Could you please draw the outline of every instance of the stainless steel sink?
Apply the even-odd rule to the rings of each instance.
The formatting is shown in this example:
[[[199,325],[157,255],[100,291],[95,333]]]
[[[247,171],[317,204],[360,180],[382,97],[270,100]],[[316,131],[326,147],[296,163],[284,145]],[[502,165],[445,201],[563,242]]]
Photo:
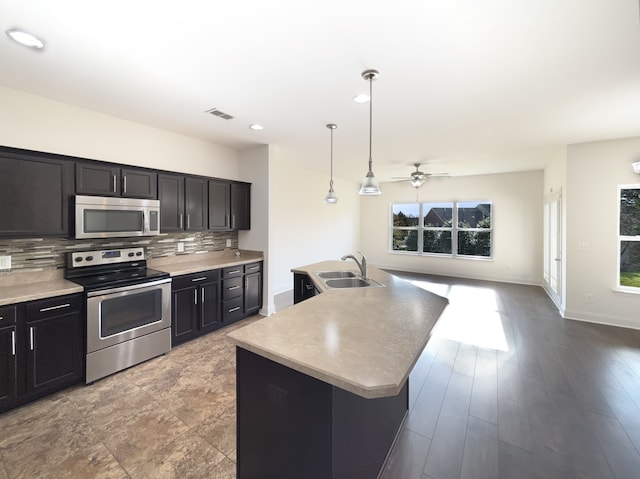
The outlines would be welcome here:
[[[336,278],[355,278],[356,274],[351,271],[328,271],[326,272],[320,272],[316,273],[318,277],[325,279]]]
[[[347,278],[343,278],[329,279],[325,280],[326,286],[330,288],[352,288],[375,287],[383,287],[383,285],[374,281],[370,279],[365,280],[365,279],[353,277],[349,277]]]

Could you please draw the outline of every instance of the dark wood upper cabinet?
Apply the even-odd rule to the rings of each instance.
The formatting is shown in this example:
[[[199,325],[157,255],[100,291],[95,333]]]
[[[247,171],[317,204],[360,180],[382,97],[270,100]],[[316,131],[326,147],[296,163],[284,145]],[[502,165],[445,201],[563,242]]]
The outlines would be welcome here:
[[[230,229],[231,213],[231,182],[209,180],[209,229],[214,230],[220,230],[224,231]]]
[[[73,183],[73,163],[63,160],[13,153],[0,148],[0,204],[4,206],[0,207],[0,236],[14,236],[29,237],[45,235],[68,235],[69,198],[72,193]]]
[[[76,163],[76,193],[81,194],[107,196],[118,196],[153,199],[157,199],[157,174],[151,170],[120,168],[116,166],[98,163]]]
[[[251,184],[247,183],[236,182],[220,180],[209,180],[209,229],[221,231],[238,230],[250,230],[250,194]]]
[[[181,175],[163,174],[158,175],[158,189],[160,204],[160,226],[161,232],[175,232],[184,230],[184,205],[185,195],[184,191],[185,177]]]
[[[206,178],[194,177],[185,177],[185,229],[189,231],[199,231],[207,229],[208,213],[208,183]]]
[[[247,183],[231,183],[231,228],[234,230],[250,230],[250,194],[251,184]]]

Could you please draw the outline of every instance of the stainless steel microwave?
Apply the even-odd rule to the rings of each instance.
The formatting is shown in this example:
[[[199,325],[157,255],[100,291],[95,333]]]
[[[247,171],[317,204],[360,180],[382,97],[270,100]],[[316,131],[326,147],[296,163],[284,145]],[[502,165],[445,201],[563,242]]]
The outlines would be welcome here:
[[[158,235],[160,231],[160,205],[158,200],[75,195],[75,239],[150,236]]]

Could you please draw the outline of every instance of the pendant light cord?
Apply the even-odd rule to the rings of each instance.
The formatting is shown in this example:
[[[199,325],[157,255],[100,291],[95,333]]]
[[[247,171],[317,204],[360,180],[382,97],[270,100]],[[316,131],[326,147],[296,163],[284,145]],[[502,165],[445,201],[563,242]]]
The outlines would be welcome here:
[[[333,134],[334,128],[330,128],[331,132],[331,144],[330,159],[331,157],[330,166],[330,190],[333,189]]]
[[[370,106],[369,110],[370,110],[369,114],[370,118],[369,139],[369,172],[372,172],[372,100],[373,102],[372,95],[372,85],[373,77],[371,76],[369,77],[370,89],[370,101],[369,99]]]

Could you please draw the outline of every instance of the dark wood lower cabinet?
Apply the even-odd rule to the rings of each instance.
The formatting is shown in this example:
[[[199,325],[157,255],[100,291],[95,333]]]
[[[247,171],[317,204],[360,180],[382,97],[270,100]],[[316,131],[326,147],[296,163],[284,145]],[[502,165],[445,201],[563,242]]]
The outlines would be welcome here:
[[[294,305],[300,302],[315,296],[318,292],[310,277],[306,274],[298,273],[294,273]]]
[[[12,408],[82,381],[84,374],[84,300],[82,294],[76,294],[17,304],[0,309],[0,317],[4,318],[7,307],[15,316],[14,324],[3,327],[0,319],[0,411]]]
[[[382,468],[408,410],[408,381],[397,396],[375,399],[366,399],[296,371],[241,348],[236,347],[237,369],[237,479],[280,478],[331,479],[375,479]]]

